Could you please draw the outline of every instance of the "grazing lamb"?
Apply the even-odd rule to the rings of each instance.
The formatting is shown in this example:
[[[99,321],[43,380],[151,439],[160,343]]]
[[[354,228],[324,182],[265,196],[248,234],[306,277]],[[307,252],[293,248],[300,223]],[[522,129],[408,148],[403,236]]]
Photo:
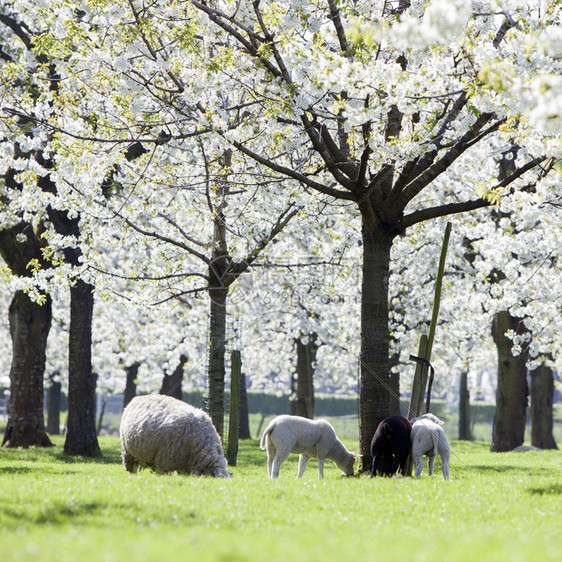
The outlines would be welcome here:
[[[330,423],[324,419],[312,420],[299,416],[281,415],[274,418],[268,425],[261,438],[260,446],[263,451],[267,448],[268,459],[267,464],[269,478],[278,478],[280,467],[290,453],[299,453],[299,461],[297,478],[301,478],[306,468],[309,459],[313,457],[318,459],[319,478],[323,478],[323,468],[325,459],[331,460],[348,476],[353,475],[353,467],[356,455],[348,451],[339,439]]]
[[[387,417],[380,422],[371,441],[371,453],[373,458],[371,474],[374,478],[378,473],[384,476],[392,476],[398,472],[403,475],[405,474],[406,466],[410,452],[410,437],[411,425],[408,419],[399,415],[393,415]]]
[[[429,413],[413,420],[411,435],[412,451],[412,455],[415,468],[415,477],[419,478],[423,469],[423,455],[428,456],[428,466],[429,476],[433,475],[434,464],[437,454],[441,455],[442,463],[442,471],[445,479],[449,478],[449,470],[450,448],[444,430],[440,427],[444,422],[432,414]]]
[[[177,399],[163,395],[137,396],[128,404],[123,413],[120,428],[120,434],[123,463],[127,471],[134,473],[140,468],[147,467],[159,472],[167,473],[176,471],[182,474],[207,475],[218,477],[230,477],[220,438],[210,418],[205,412]]]

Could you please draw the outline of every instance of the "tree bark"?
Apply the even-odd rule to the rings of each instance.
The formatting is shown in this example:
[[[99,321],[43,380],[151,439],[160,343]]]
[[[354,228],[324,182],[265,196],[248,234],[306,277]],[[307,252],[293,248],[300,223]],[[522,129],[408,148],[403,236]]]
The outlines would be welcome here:
[[[9,307],[9,322],[12,341],[12,361],[10,373],[10,395],[8,403],[8,419],[2,445],[5,447],[54,446],[46,432],[44,421],[44,388],[43,379],[45,367],[45,355],[47,339],[51,324],[51,297],[47,296],[44,304],[40,305],[30,300],[29,296],[22,291],[17,291]]]
[[[390,386],[390,366],[389,351],[390,337],[388,327],[389,320],[388,297],[388,290],[390,259],[392,236],[384,232],[382,228],[373,228],[366,217],[363,217],[362,237],[363,241],[362,299],[361,306],[361,357],[360,380],[360,452],[362,456],[359,471],[371,470],[372,460],[370,448],[371,439],[378,425],[390,412],[389,390]]]
[[[317,339],[317,334],[313,333],[308,335],[308,340],[305,344],[301,337],[295,339],[296,350],[297,354],[296,371],[295,414],[310,419],[314,419],[314,386],[313,382],[314,370],[314,364],[318,348]]]
[[[126,384],[124,393],[124,397],[123,408],[125,408],[129,403],[136,395],[137,385],[137,380],[140,364],[136,362],[131,365],[125,368],[126,376]]]
[[[400,372],[394,372],[391,370],[399,364],[399,354],[394,354],[390,359],[390,365],[391,371],[389,376],[390,380],[389,415],[401,415],[400,387]]]
[[[208,369],[209,399],[208,405],[209,413],[218,433],[222,439],[224,432],[224,396],[225,374],[226,330],[226,304],[228,289],[221,287],[210,290],[210,315]]]
[[[50,377],[50,383],[47,389],[47,421],[46,430],[49,434],[54,435],[60,434],[61,385],[61,384],[58,380],[53,380],[53,377]]]
[[[459,440],[471,440],[470,411],[470,394],[468,388],[468,371],[462,371],[460,377],[459,400],[459,415],[458,436]]]
[[[78,455],[94,457],[100,457],[101,453],[96,434],[96,397],[95,393],[96,383],[95,377],[92,371],[91,356],[92,334],[92,323],[94,300],[93,287],[79,278],[70,289],[69,367],[68,409],[67,432],[64,448],[64,453],[68,455]]]
[[[247,397],[246,378],[245,373],[241,372],[240,391],[240,411],[239,434],[239,439],[251,439],[249,419],[248,396]]]
[[[559,449],[553,435],[553,408],[554,386],[554,378],[552,368],[544,364],[531,371],[531,444],[536,447],[543,449]]]
[[[492,332],[498,355],[498,379],[496,395],[496,409],[493,422],[492,442],[491,447],[491,452],[502,452],[509,451],[523,444],[525,431],[526,417],[526,410],[528,402],[527,367],[526,369],[527,352],[526,347],[519,356],[514,356],[512,352],[512,342],[505,334],[511,330],[520,335],[527,331],[521,319],[515,318],[507,311],[501,311],[494,316],[492,327]]]
[[[184,372],[184,366],[187,361],[187,357],[182,354],[180,357],[180,361],[178,365],[171,375],[164,373],[163,380],[160,392],[161,395],[168,395],[181,400],[183,399],[182,390],[182,384]]]
[[[239,350],[234,350],[231,354],[231,380],[230,397],[229,420],[229,427],[227,451],[227,460],[229,465],[236,466],[237,461],[240,421],[240,410],[241,366],[241,355]]]

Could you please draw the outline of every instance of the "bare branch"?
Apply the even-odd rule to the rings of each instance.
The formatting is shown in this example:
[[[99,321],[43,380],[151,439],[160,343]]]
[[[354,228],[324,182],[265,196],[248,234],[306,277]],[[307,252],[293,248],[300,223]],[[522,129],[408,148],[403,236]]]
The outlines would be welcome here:
[[[334,25],[340,46],[342,53],[349,57],[350,54],[349,49],[349,45],[346,37],[344,28],[341,20],[339,8],[337,6],[335,0],[328,0],[328,3],[330,11],[330,18]]]
[[[432,181],[442,173],[467,149],[472,145],[474,140],[483,138],[480,134],[481,130],[488,121],[492,118],[492,114],[485,113],[478,117],[476,121],[473,125],[440,159],[424,170],[414,179],[407,184],[400,196],[402,209],[415,197]],[[498,128],[502,121],[498,121],[493,126],[486,130],[486,135]]]
[[[466,212],[487,207],[491,205],[491,201],[481,198],[474,200],[438,206],[415,211],[410,214],[403,217],[399,222],[397,226],[399,230],[404,231],[409,227],[418,223],[437,218]]]
[[[271,160],[264,157],[251,150],[245,144],[235,141],[230,142],[241,152],[245,154],[257,162],[273,170],[297,181],[317,191],[336,198],[354,201],[356,199],[353,193],[341,190],[335,189],[315,181],[300,173],[290,168],[277,164]]]

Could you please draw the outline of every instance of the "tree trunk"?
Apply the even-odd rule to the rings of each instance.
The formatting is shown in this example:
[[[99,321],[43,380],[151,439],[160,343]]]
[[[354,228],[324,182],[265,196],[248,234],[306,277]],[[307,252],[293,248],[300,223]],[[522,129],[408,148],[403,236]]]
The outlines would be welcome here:
[[[240,411],[239,434],[239,439],[251,439],[249,419],[248,396],[247,397],[246,378],[245,373],[241,372],[240,391]]]
[[[553,408],[554,386],[554,378],[552,368],[543,364],[531,372],[531,438],[531,444],[536,447],[543,449],[558,449],[553,434]]]
[[[369,227],[367,219],[363,217],[362,235],[363,239],[363,266],[361,314],[361,358],[360,381],[360,448],[361,458],[360,471],[369,471],[372,463],[370,443],[377,426],[390,413],[389,390],[390,385],[389,334],[388,286],[389,278],[390,252],[393,238],[381,229]]]
[[[187,357],[182,354],[180,357],[180,361],[174,372],[170,375],[164,374],[162,385],[160,392],[161,395],[168,395],[181,400],[183,399],[182,390],[182,384],[184,372],[184,366],[187,361]]]
[[[91,363],[92,329],[92,321],[94,300],[93,287],[79,278],[70,289],[69,367],[68,409],[67,432],[64,448],[64,453],[68,455],[79,455],[95,457],[101,456],[101,452],[96,435],[96,398],[95,391],[96,383]]]
[[[229,420],[229,427],[227,453],[227,460],[229,465],[236,466],[237,460],[239,436],[240,407],[241,369],[241,356],[240,351],[234,350],[231,354],[231,380],[230,397]]]
[[[126,376],[126,384],[124,393],[124,397],[123,408],[125,408],[129,403],[136,395],[137,385],[137,380],[140,364],[136,362],[131,365],[125,368]]]
[[[520,335],[526,332],[522,319],[515,318],[507,311],[503,311],[496,314],[493,320],[492,331],[498,354],[498,379],[496,395],[496,409],[493,422],[492,442],[491,447],[491,452],[502,452],[509,451],[523,444],[524,439],[528,398],[527,371],[526,365],[527,353],[525,348],[517,358],[512,353],[512,342],[505,334],[511,330]]]
[[[228,289],[218,288],[210,291],[210,313],[208,377],[209,393],[209,400],[208,405],[209,413],[217,431],[222,439],[224,432],[224,396],[225,374],[226,330],[226,304]]]
[[[296,338],[295,341],[297,354],[296,371],[296,385],[295,414],[310,419],[314,419],[314,387],[313,383],[314,365],[318,348],[317,339],[317,334],[313,333],[308,335],[308,340],[305,344],[302,338]]]
[[[399,363],[400,354],[394,354],[390,359],[390,366],[391,370],[390,375],[390,380],[389,415],[401,415],[400,387],[400,372],[392,372],[392,368],[397,366]]]
[[[462,371],[460,377],[459,400],[459,415],[458,436],[459,440],[471,440],[470,411],[470,394],[468,388],[468,371]]]
[[[45,354],[47,339],[51,324],[51,298],[47,295],[43,306],[31,301],[27,294],[22,291],[17,291],[9,307],[9,321],[12,344],[12,361],[10,373],[10,395],[8,403],[8,419],[2,446],[8,447],[54,446],[46,432],[44,421],[44,388],[43,379],[45,367]]]
[[[49,434],[54,435],[60,434],[60,418],[61,396],[61,383],[50,376],[50,384],[47,389],[47,424],[46,429]]]

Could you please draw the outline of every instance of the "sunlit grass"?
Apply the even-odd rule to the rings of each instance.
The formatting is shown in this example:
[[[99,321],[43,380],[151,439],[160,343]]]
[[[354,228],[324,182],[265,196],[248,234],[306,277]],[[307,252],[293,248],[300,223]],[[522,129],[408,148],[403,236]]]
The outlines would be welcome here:
[[[302,480],[295,481],[297,456],[291,456],[282,467],[279,481],[266,480],[265,454],[255,441],[241,442],[238,465],[231,468],[235,478],[225,480],[157,475],[147,471],[129,476],[120,463],[118,438],[107,437],[100,439],[105,455],[101,462],[63,456],[61,438],[56,438],[58,446],[50,449],[0,450],[0,552],[6,560],[84,561],[163,560],[187,559],[212,560],[398,560],[558,560],[562,551],[562,453],[555,451],[491,454],[487,443],[452,442],[451,479],[444,482],[437,462],[435,477],[391,479],[362,477],[345,478],[331,462],[326,464],[324,481],[319,481],[316,463],[312,460]]]

